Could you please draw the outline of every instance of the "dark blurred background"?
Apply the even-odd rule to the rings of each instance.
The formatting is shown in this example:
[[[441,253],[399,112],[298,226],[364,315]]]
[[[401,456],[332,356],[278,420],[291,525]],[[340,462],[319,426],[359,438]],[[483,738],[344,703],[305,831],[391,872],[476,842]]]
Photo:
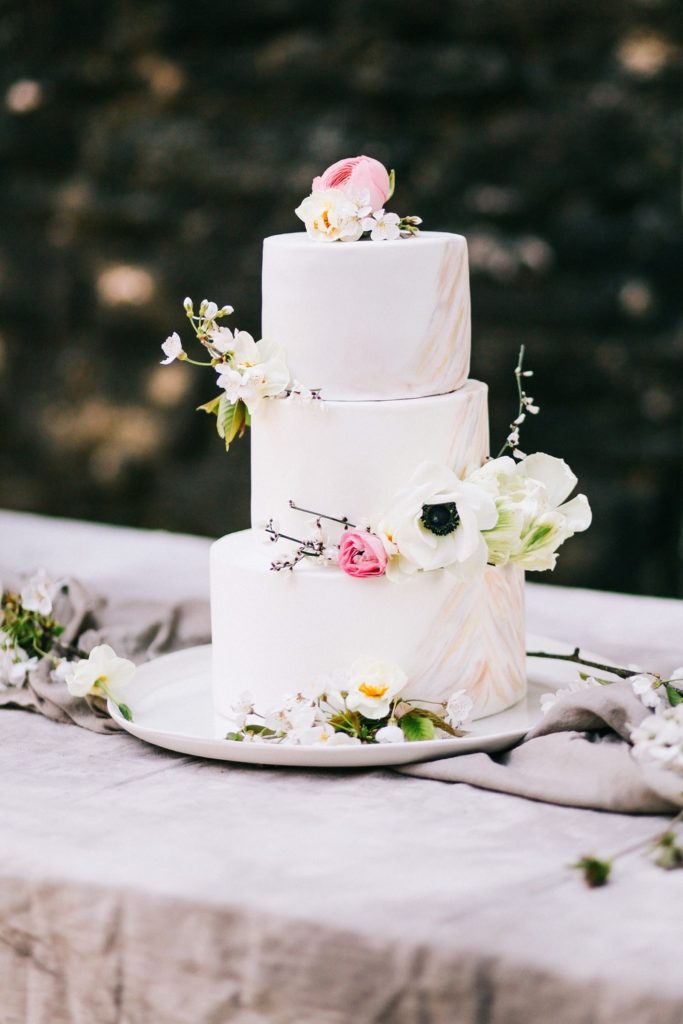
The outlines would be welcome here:
[[[525,343],[541,414],[524,433],[521,447],[565,456],[595,509],[592,530],[565,546],[557,573],[542,580],[664,595],[682,593],[681,546],[683,491],[683,331],[680,318],[681,262],[678,105],[680,58],[677,0],[460,0],[351,0],[323,5],[317,0],[188,0],[0,3],[0,507],[217,535],[248,524],[248,440],[224,454],[210,419],[192,409],[214,392],[212,379],[188,366],[159,367],[159,344],[172,329],[184,330],[183,296],[234,304],[236,324],[257,333],[260,319],[260,249],[263,235],[301,228],[293,213],[314,175],[342,156],[367,152],[397,169],[396,210],[422,214],[427,227],[459,231],[469,239],[473,304],[473,375],[490,383],[493,445],[502,440],[515,409],[513,370],[519,345]]]

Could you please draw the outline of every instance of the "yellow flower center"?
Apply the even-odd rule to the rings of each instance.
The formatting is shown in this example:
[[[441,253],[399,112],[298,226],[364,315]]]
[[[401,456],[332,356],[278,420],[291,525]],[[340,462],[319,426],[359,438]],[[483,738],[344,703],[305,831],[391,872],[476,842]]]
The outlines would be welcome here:
[[[382,698],[389,688],[388,686],[381,686],[369,684],[363,681],[358,688],[360,692],[371,698],[377,699]]]

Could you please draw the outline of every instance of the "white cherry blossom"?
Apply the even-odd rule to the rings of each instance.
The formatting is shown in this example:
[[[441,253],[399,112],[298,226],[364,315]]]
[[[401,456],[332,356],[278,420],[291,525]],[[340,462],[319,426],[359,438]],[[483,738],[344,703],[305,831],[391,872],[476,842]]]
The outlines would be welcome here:
[[[56,587],[54,582],[42,568],[32,576],[23,587],[20,594],[21,604],[25,610],[34,612],[47,617],[52,611],[52,600]]]
[[[180,358],[185,355],[180,337],[175,331],[169,336],[168,336],[161,346],[166,358],[161,361],[161,365],[167,365]]]

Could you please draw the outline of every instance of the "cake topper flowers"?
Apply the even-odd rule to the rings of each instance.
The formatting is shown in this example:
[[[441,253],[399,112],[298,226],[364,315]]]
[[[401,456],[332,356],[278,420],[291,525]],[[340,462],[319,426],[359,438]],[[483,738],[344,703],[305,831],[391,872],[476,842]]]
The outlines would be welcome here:
[[[390,172],[378,161],[366,155],[341,159],[333,164],[321,175],[313,179],[311,194],[305,198],[295,212],[304,223],[309,237],[319,241],[358,241],[368,233],[371,241],[390,241],[419,234],[421,218],[413,216],[402,217],[383,208],[393,194],[395,183],[394,170]]]

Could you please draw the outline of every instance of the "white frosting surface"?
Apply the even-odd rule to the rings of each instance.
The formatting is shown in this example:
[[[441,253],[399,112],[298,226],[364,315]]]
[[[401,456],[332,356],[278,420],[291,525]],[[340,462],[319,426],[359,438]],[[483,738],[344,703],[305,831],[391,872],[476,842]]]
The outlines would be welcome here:
[[[293,571],[272,572],[269,565],[276,552],[275,545],[264,546],[255,532],[245,531],[219,539],[211,548],[211,590],[214,700],[217,713],[222,716],[245,689],[252,691],[259,708],[278,703],[284,694],[323,687],[325,674],[348,668],[357,657],[372,656],[399,664],[410,677],[405,695],[438,701],[463,688],[474,700],[476,718],[497,712],[520,700],[525,692],[523,573],[516,566],[489,568],[478,580],[457,584],[447,570],[421,573],[406,583],[392,583],[385,577],[361,580],[350,578],[336,568],[324,568],[311,559]]]
[[[312,240],[303,232],[268,237],[264,241],[262,335],[283,345],[292,378],[311,388],[322,388],[323,396],[335,400],[393,399],[442,394],[458,389],[468,377],[470,356],[470,298],[466,239],[460,235],[427,231],[414,238],[383,242],[326,243]]]
[[[482,465],[488,454],[487,386],[480,382],[468,381],[461,389],[450,394],[421,399],[373,402],[312,402],[305,404],[291,399],[264,401],[253,416],[251,434],[252,484],[252,525],[274,518],[285,533],[311,529],[314,520],[288,508],[290,499],[300,506],[337,517],[347,516],[352,522],[385,511],[395,494],[404,486],[419,463],[426,461],[445,463],[461,475]]]

